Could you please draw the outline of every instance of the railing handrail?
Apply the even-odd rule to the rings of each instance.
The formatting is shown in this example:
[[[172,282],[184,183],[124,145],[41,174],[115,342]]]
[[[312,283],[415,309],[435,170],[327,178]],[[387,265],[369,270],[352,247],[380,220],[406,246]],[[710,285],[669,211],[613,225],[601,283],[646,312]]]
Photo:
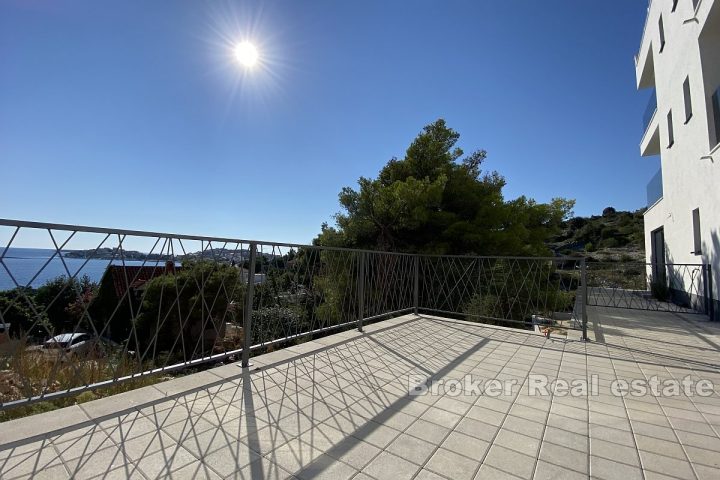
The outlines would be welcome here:
[[[595,265],[614,265],[612,266],[627,265],[639,266],[641,265],[648,266],[652,266],[657,265],[651,262],[631,261],[593,261],[588,263],[588,267]],[[663,264],[667,267],[675,266],[682,267],[699,267],[706,266],[706,263],[676,263],[666,262]]]
[[[566,261],[577,260],[581,257],[563,256],[502,256],[496,255],[492,256],[474,255],[433,254],[398,252],[389,251],[326,246],[307,244],[242,239],[226,237],[214,237],[136,230],[121,229],[102,227],[94,227],[79,225],[63,224],[7,219],[0,218],[0,226],[49,230],[60,230],[111,235],[115,234],[151,238],[161,238],[226,243],[232,243],[263,246],[286,247],[308,249],[394,255],[445,258],[478,258],[489,259]]]

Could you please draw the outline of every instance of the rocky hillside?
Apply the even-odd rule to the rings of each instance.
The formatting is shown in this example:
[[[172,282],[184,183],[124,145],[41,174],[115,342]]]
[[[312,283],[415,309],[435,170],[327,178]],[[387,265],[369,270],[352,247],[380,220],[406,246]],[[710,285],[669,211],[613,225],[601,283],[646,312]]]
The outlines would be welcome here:
[[[641,209],[634,212],[624,211],[616,211],[612,206],[604,209],[602,215],[587,217],[574,217],[564,223],[562,232],[549,243],[550,248],[558,254],[571,255],[583,254],[597,261],[618,260],[628,261],[632,260],[644,261],[645,255],[643,214],[646,209]]]

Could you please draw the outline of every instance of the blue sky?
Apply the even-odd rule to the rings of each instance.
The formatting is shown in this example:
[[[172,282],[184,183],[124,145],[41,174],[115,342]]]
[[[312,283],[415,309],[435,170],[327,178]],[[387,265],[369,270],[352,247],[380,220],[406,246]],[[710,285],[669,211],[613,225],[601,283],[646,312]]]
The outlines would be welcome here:
[[[574,0],[412,1],[314,2],[88,1],[0,0],[0,217],[18,219],[307,243],[339,209],[337,194],[343,186],[354,186],[359,176],[374,176],[392,156],[400,157],[422,127],[440,117],[461,134],[460,145],[468,152],[481,148],[488,150],[487,167],[507,177],[506,199],[524,194],[543,202],[557,196],[577,199],[576,215],[598,214],[606,206],[635,210],[645,204],[645,186],[659,166],[657,159],[640,158],[638,147],[648,92],[636,92],[633,57],[639,46],[647,4],[644,0],[599,2]],[[232,44],[246,38],[255,42],[263,63],[249,73],[232,61]]]

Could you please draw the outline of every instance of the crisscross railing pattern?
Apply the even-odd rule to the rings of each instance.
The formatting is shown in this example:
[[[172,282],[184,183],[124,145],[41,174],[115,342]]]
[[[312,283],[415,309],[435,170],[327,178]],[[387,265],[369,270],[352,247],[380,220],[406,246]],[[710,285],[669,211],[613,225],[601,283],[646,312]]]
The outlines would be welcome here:
[[[420,258],[419,265],[421,278],[420,309],[445,314],[461,313],[470,319],[507,326],[527,325],[529,321],[553,324],[552,320],[566,319],[571,321],[568,326],[576,327],[582,318],[582,310],[577,308],[584,260],[576,258],[466,257],[429,256]]]
[[[690,313],[709,313],[711,284],[710,266],[703,264],[659,264],[636,262],[593,262],[588,264],[587,272],[588,282],[588,304],[592,305],[645,310]]]
[[[361,328],[365,322],[413,312],[448,314],[455,318],[531,329],[536,324],[582,329],[580,285],[583,259],[511,258],[416,255],[293,244],[0,220],[0,410],[41,400],[56,400],[101,386],[116,392],[153,381],[149,374],[167,373],[185,368],[238,360],[246,367],[253,353],[303,342],[344,328]]]

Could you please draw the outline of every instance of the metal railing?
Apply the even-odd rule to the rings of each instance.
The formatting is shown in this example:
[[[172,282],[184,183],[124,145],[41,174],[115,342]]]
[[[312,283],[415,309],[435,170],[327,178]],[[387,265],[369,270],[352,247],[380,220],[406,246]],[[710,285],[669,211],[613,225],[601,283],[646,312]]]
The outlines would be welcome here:
[[[584,286],[584,258],[552,258],[429,256],[294,244],[50,224],[0,219],[0,385],[0,410],[44,400],[57,400],[89,390],[112,393],[154,382],[152,375],[232,361],[247,367],[253,354],[302,342],[346,328],[362,329],[364,323],[413,312],[438,314],[471,321],[529,329],[586,330]]]
[[[588,298],[587,305],[658,311],[709,314],[712,307],[711,297],[712,285],[711,266],[706,264],[658,264],[638,262],[593,262],[588,264],[587,273]]]
[[[649,208],[661,199],[663,198],[662,168],[660,168],[653,176],[646,186],[646,195],[647,201],[646,206]]]
[[[419,307],[420,311],[452,316],[460,315],[465,319],[506,326],[526,326],[529,318],[533,325],[545,325],[559,329],[566,328],[584,328],[581,288],[585,262],[583,258],[571,257],[474,257],[452,256],[422,256],[418,259],[420,276]]]
[[[644,43],[647,26],[649,18],[649,15],[652,4],[652,0],[649,0],[647,10],[647,12],[640,41],[640,51],[634,55],[635,64],[637,64],[639,60],[641,50]]]

